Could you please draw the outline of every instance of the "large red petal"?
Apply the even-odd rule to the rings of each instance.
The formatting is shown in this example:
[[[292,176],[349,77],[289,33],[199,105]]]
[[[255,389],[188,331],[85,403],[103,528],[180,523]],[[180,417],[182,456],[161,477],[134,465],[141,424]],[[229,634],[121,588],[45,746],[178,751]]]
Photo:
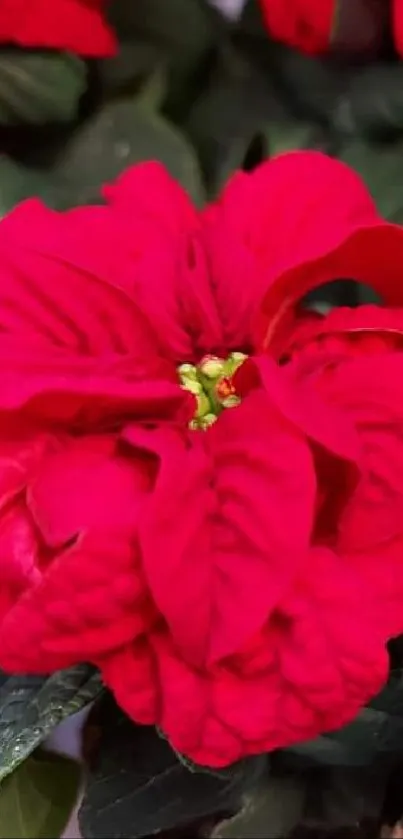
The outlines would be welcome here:
[[[403,545],[403,446],[401,435],[403,408],[399,384],[403,374],[403,312],[370,306],[352,310],[337,309],[327,317],[302,324],[290,349],[290,373],[314,387],[327,404],[337,407],[354,426],[361,442],[363,468],[361,478],[351,499],[339,521],[337,548],[359,567],[376,592],[379,611],[378,625],[383,628],[385,641],[403,630],[400,605],[403,594],[403,571],[401,560]]]
[[[153,479],[153,469],[148,460],[135,462],[120,453],[117,438],[97,436],[80,440],[59,439],[37,467],[26,495],[29,512],[36,528],[36,550],[35,563],[40,575],[27,581],[26,589],[0,621],[0,667],[9,671],[24,672],[47,672],[100,655],[131,641],[150,627],[155,619],[155,611],[149,599],[136,540],[136,531],[144,499]],[[1,551],[0,562],[6,570],[13,564],[13,554],[7,556]],[[4,515],[0,517],[0,550],[3,546]],[[22,543],[15,542],[12,546],[17,555]]]
[[[284,338],[282,345],[282,355],[283,363],[291,361],[295,362],[293,370],[297,370],[300,378],[309,376],[309,372],[323,370],[331,364],[337,364],[348,358],[371,355],[395,350],[400,352],[403,348],[403,308],[388,308],[375,305],[363,305],[356,308],[336,307],[326,315],[308,311],[299,311],[293,327]]]
[[[124,239],[122,244],[130,269],[127,276],[126,288],[150,319],[169,356],[179,363],[197,358],[208,352],[222,352],[224,348],[221,321],[217,309],[211,285],[207,260],[201,237],[201,226],[199,216],[183,189],[171,178],[161,165],[156,163],[140,165],[129,169],[112,185],[103,189],[110,206],[109,217],[112,213]]]
[[[128,418],[149,421],[174,419],[186,425],[194,414],[194,398],[178,386],[174,369],[151,356],[148,361],[142,357],[142,353],[127,357],[115,354],[92,358],[58,350],[50,352],[48,348],[26,339],[23,344],[17,345],[16,339],[0,338],[0,412],[14,416],[18,411],[35,421],[41,420],[59,423],[79,431],[96,427],[107,428]]]
[[[354,467],[358,475],[362,460],[360,442],[353,423],[336,405],[330,405],[323,401],[316,391],[302,380],[296,381],[294,373],[290,376],[286,367],[280,373],[277,366],[268,356],[253,356],[240,367],[234,377],[234,383],[238,394],[244,396],[254,389],[263,387],[278,411],[306,435],[308,439],[320,445],[333,456],[346,464]]]
[[[360,177],[342,163],[317,152],[293,152],[279,157],[262,165],[251,174],[238,174],[230,181],[217,206],[212,209],[207,233],[212,273],[220,312],[228,312],[228,340],[231,345],[250,346],[252,326],[263,303],[263,314],[259,328],[258,342],[274,352],[281,346],[281,332],[297,301],[314,288],[334,279],[354,279],[370,286],[380,294],[385,302],[393,306],[403,304],[403,285],[401,281],[401,266],[403,262],[403,228],[386,223],[378,215],[374,204]]]
[[[128,232],[122,221],[105,207],[85,207],[65,213],[58,213],[48,209],[35,198],[21,204],[3,220],[0,229],[0,270],[1,290],[0,323],[1,333],[18,336],[20,342],[26,337],[85,356],[113,354],[125,355],[142,352],[145,362],[155,354],[157,336],[130,293],[130,279],[133,267],[128,251],[145,246],[144,240],[127,240]],[[165,272],[160,272],[161,285],[166,281]],[[152,239],[150,234],[147,247]]]
[[[51,0],[50,4],[48,0],[2,0],[0,10],[0,42],[5,43],[15,43],[23,47],[42,47],[68,51],[87,56],[110,56],[116,52],[116,40],[104,16],[105,0]]]
[[[165,631],[152,632],[148,638],[148,645],[136,644],[110,656],[102,669],[107,683],[114,691],[122,707],[135,719],[159,725],[177,750],[202,765],[224,766],[248,755],[269,751],[315,737],[318,733],[338,727],[352,720],[364,704],[379,691],[387,675],[388,662],[382,634],[378,629],[372,590],[366,586],[361,576],[344,561],[329,551],[310,551],[306,555],[293,586],[288,589],[269,620],[255,636],[251,637],[236,654],[222,662],[201,668],[184,659],[174,639]],[[144,705],[150,700],[148,716]]]
[[[394,41],[395,47],[400,56],[403,57],[403,0],[392,0],[393,12],[393,27]]]
[[[211,289],[206,260],[200,237],[200,223],[197,213],[183,189],[172,179],[160,164],[149,163],[131,167],[115,183],[103,188],[107,206],[91,206],[60,214],[49,211],[36,201],[27,201],[3,220],[2,236],[8,264],[12,260],[14,275],[19,268],[25,298],[28,292],[26,275],[37,278],[30,299],[28,312],[6,311],[14,326],[29,316],[40,328],[55,332],[70,345],[90,346],[103,349],[106,333],[118,349],[126,342],[151,354],[145,342],[145,323],[139,335],[139,316],[146,320],[166,357],[178,364],[222,349],[222,331]],[[64,321],[55,310],[56,299],[49,313],[43,311],[48,302],[50,275],[58,302],[63,300]],[[39,298],[38,285],[43,295]],[[101,302],[103,322],[100,317]]]
[[[160,707],[161,695],[157,662],[151,646],[147,637],[139,637],[136,641],[115,651],[110,654],[99,658],[96,662],[100,667],[105,684],[113,689],[120,706],[127,709],[132,718],[138,723],[146,725],[154,725],[159,723],[159,717],[158,708]]]
[[[38,559],[38,550],[37,535],[32,522],[27,515],[25,504],[25,488],[31,476],[37,472],[40,463],[46,452],[52,449],[54,441],[52,434],[42,432],[31,425],[27,426],[14,418],[11,422],[0,421],[0,608],[1,619],[26,589],[40,580],[41,574]]]
[[[184,657],[190,662],[201,665],[218,659],[234,651],[263,624],[286,588],[308,546],[314,510],[315,478],[311,454],[303,436],[275,408],[264,392],[254,392],[235,410],[226,412],[208,433],[195,434],[187,440],[171,430],[146,435],[133,426],[126,430],[126,438],[135,446],[149,447],[159,460],[159,470],[154,489],[141,517],[140,543],[145,573],[154,599]]]
[[[13,504],[6,507],[0,514],[0,621],[5,617],[18,599],[24,595],[25,591],[36,584],[41,578],[39,563],[37,536],[34,526],[27,516],[22,496],[16,498]]]
[[[183,402],[184,394],[178,387],[174,365],[166,359],[165,336],[159,340],[160,323],[152,324],[152,311],[142,312],[135,294],[136,254],[142,252],[145,260],[143,276],[144,284],[152,271],[152,255],[156,254],[155,273],[161,288],[170,287],[175,259],[175,246],[168,237],[165,262],[158,263],[158,242],[153,240],[153,223],[144,221],[141,208],[132,211],[132,230],[127,216],[106,207],[89,207],[63,214],[54,213],[35,201],[28,201],[2,221],[0,232],[0,410],[18,410],[29,402],[43,416],[74,421],[90,412],[95,419],[108,420],[112,414],[141,415],[152,419],[157,414],[167,416]],[[159,222],[154,228],[164,227],[164,209]]]

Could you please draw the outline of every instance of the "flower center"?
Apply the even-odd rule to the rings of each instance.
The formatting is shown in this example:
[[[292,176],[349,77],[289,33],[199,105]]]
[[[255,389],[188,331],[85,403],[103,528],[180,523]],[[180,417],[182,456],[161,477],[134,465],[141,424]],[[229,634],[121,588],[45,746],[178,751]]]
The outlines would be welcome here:
[[[197,365],[183,363],[178,369],[181,386],[192,393],[195,397],[197,404],[196,413],[190,424],[191,429],[205,429],[212,425],[224,409],[234,407],[239,404],[240,400],[235,391],[232,380],[235,372],[247,358],[245,354],[238,352],[233,352],[225,359],[210,355],[205,356]]]

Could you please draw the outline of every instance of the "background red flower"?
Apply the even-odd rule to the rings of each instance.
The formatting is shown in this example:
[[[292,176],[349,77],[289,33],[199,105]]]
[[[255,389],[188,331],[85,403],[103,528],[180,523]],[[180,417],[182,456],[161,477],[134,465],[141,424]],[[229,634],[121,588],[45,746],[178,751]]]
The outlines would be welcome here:
[[[274,39],[281,41],[308,54],[313,54],[327,52],[330,46],[333,22],[338,0],[260,0],[264,18],[270,33]]]
[[[86,56],[108,56],[116,53],[116,43],[114,35],[106,20],[105,13],[106,1],[100,0],[2,0],[0,8],[0,42],[16,44],[23,47],[42,47],[69,51]]]

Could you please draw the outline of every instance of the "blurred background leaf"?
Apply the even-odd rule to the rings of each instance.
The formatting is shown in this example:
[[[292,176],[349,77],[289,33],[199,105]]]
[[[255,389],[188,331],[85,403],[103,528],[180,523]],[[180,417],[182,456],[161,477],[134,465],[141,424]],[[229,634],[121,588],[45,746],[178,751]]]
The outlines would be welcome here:
[[[38,196],[47,200],[50,192],[50,184],[47,174],[38,169],[30,168],[14,161],[13,159],[4,154],[0,154],[0,219],[18,203],[23,200],[29,197]]]
[[[351,141],[342,146],[337,156],[354,169],[362,176],[375,200],[381,214],[391,221],[403,224],[403,185],[402,181],[403,163],[403,138],[394,142],[372,143],[357,139]]]
[[[240,837],[254,837],[254,839],[267,839],[267,837],[286,837],[299,821],[302,813],[305,799],[305,787],[301,779],[292,776],[288,778],[272,778],[268,781],[263,779],[249,792],[245,794],[241,808],[237,814],[231,818],[221,820],[215,826],[210,835],[212,839],[240,839]]]
[[[331,117],[331,122],[335,130],[346,136],[359,136],[378,139],[395,137],[403,131],[403,62],[390,62],[371,64],[357,71],[351,79],[349,86],[339,97],[335,103]]]
[[[54,839],[60,836],[67,823],[78,792],[80,780],[80,766],[73,761],[60,757],[38,752],[30,757],[0,784],[0,839]]]
[[[22,50],[10,47],[0,49],[0,125],[15,125],[20,123],[39,124],[50,122],[68,122],[77,116],[81,98],[87,87],[87,70],[85,62],[76,56],[65,53],[30,50]]]
[[[242,169],[249,171],[269,157],[287,150],[301,148],[325,148],[326,140],[320,127],[297,120],[284,104],[270,78],[255,65],[249,57],[234,47],[227,46],[221,53],[208,87],[192,108],[185,127],[199,155],[209,194],[215,196],[235,170]]]
[[[269,154],[268,141],[266,129],[271,119],[281,119],[285,117],[285,112],[280,101],[276,96],[269,79],[265,78],[246,56],[233,48],[227,47],[221,54],[206,90],[195,103],[190,112],[186,127],[189,135],[199,155],[210,194],[216,194],[228,178],[236,169],[256,165]]]
[[[72,206],[99,202],[101,185],[114,179],[128,166],[147,160],[157,160],[163,163],[173,177],[177,179],[197,203],[203,202],[203,186],[196,154],[185,136],[179,130],[137,97],[130,97],[108,103],[81,127],[65,145],[52,170],[52,185],[51,204],[59,209],[64,209]]]
[[[204,78],[217,45],[225,35],[228,25],[222,16],[203,0],[153,0],[137,0],[133,2],[125,0],[115,0],[110,5],[110,19],[118,34],[122,47],[121,55],[110,63],[102,62],[103,79],[109,79],[109,87],[112,80],[110,69],[113,68],[113,78],[120,84],[128,84],[141,74],[143,78],[154,72],[157,64],[162,63],[167,69],[168,77],[167,94],[165,105],[168,113],[178,119],[183,116]]]

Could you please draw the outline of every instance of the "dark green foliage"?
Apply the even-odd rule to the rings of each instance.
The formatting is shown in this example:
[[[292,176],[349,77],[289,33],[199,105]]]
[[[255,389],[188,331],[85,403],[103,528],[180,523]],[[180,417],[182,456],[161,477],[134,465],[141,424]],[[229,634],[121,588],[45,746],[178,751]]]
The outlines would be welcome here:
[[[101,734],[98,753],[94,760],[94,767],[89,777],[80,814],[80,824],[85,839],[103,839],[112,836],[116,839],[133,839],[173,828],[179,829],[193,823],[224,814],[234,814],[242,808],[244,799],[262,777],[266,777],[268,783],[268,762],[265,756],[247,759],[221,772],[211,772],[190,767],[179,759],[167,742],[152,728],[135,726],[116,706],[110,697],[105,697],[96,718]]]
[[[98,696],[102,688],[98,673],[84,664],[55,674],[49,677],[15,676],[0,675],[0,782],[31,754],[35,749],[63,719],[79,711]]]

